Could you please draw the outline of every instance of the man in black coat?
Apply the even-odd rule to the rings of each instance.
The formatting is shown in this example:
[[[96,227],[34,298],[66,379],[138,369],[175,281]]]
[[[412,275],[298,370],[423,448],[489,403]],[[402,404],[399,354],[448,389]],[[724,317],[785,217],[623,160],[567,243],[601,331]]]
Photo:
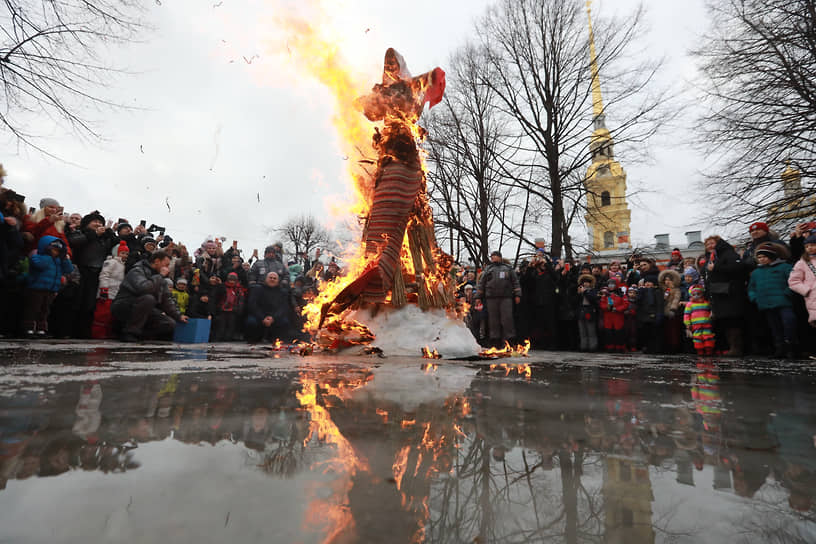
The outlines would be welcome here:
[[[268,272],[263,284],[252,286],[249,295],[246,329],[245,335],[248,341],[254,342],[279,339],[288,341],[292,335],[291,327],[293,310],[289,292],[281,287],[280,278],[276,272]]]
[[[90,338],[99,280],[99,276],[103,263],[110,254],[112,249],[119,241],[111,229],[105,227],[105,218],[95,210],[82,218],[78,229],[68,234],[68,241],[72,249],[73,261],[79,270],[80,276],[79,292],[77,302],[77,316],[74,327],[74,336],[78,338]]]
[[[111,313],[123,326],[121,341],[132,342],[144,337],[159,338],[171,335],[177,322],[187,322],[189,317],[181,315],[171,295],[165,278],[169,275],[170,258],[164,251],[158,250],[135,265],[127,274],[111,307]]]

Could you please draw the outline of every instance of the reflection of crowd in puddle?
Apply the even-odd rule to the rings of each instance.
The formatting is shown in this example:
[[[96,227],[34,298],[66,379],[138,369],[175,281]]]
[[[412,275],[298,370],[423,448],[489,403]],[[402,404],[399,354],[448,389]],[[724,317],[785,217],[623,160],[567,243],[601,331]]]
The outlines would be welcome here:
[[[133,453],[139,444],[169,438],[189,444],[215,443],[224,440],[244,443],[261,469],[283,476],[291,475],[296,465],[295,460],[308,432],[308,416],[298,411],[291,377],[243,380],[224,375],[202,375],[190,374],[165,377],[125,378],[99,382],[57,384],[50,392],[19,392],[12,397],[0,399],[0,489],[4,488],[8,480],[54,476],[73,470],[123,472],[139,468]]]
[[[678,484],[701,486],[702,477],[711,482],[710,474],[694,476],[708,466],[713,469],[712,488],[761,501],[760,489],[768,482],[779,482],[786,492],[789,506],[797,511],[812,511],[816,503],[816,397],[808,390],[809,384],[799,377],[764,376],[760,378],[741,372],[720,372],[715,362],[700,363],[690,379],[687,371],[676,371],[651,378],[647,369],[621,371],[596,369],[534,369],[535,381],[476,379],[471,386],[477,434],[490,444],[493,461],[504,462],[507,452],[517,447],[538,453],[540,469],[557,468],[561,456],[600,454],[602,459],[622,459],[632,466],[632,475],[651,466],[660,471],[676,471]],[[779,397],[757,397],[757,383],[770,392],[781,392]]]

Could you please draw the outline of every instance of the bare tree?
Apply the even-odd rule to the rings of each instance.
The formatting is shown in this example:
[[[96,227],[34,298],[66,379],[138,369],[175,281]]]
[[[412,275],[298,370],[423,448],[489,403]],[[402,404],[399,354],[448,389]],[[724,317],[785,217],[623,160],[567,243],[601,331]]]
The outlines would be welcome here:
[[[297,257],[302,253],[308,254],[313,250],[321,246],[326,246],[329,242],[330,238],[328,230],[323,226],[311,215],[302,215],[288,219],[286,223],[272,230],[284,236],[293,245],[294,253]]]
[[[486,76],[479,72],[490,68],[485,61],[485,50],[468,44],[456,52],[451,58],[449,66],[449,90],[442,108],[437,108],[429,118],[428,125],[430,137],[428,141],[429,159],[432,166],[428,176],[430,197],[437,210],[435,223],[440,230],[440,240],[448,239],[451,254],[458,259],[465,254],[476,264],[487,262],[490,250],[502,246],[500,223],[512,201],[520,196],[511,179],[502,183],[500,179],[506,175],[501,172],[515,169],[510,161],[516,152],[519,138],[510,136],[506,127],[511,120],[499,112],[494,91],[482,83]],[[522,224],[526,217],[522,214]]]
[[[705,181],[707,192],[713,196],[713,218],[723,225],[736,220],[759,217],[773,207],[809,205],[813,214],[813,197],[816,193],[812,175],[816,172],[816,0],[719,0],[709,2],[708,7],[712,19],[708,37],[694,53],[699,60],[703,75],[706,110],[702,117],[702,146],[714,164]],[[806,182],[801,190],[783,191],[780,175],[788,158],[797,166]]]
[[[81,137],[97,137],[98,133],[84,112],[85,107],[116,106],[98,93],[116,70],[104,62],[100,53],[104,47],[131,39],[140,26],[137,20],[142,3],[137,0],[4,0],[0,6],[0,80],[3,104],[0,110],[0,123],[13,138],[43,151],[34,141],[36,136],[28,126],[33,118],[45,118],[66,126]]]
[[[544,206],[549,210],[552,252],[559,255],[564,246],[570,247],[568,227],[575,214],[573,206],[581,202],[584,190],[583,179],[591,159],[588,143],[593,124],[599,119],[592,115],[592,77],[586,14],[583,10],[584,2],[577,0],[503,0],[477,24],[477,33],[489,55],[487,59],[490,69],[482,72],[485,76],[482,82],[495,92],[502,112],[513,119],[518,133],[524,137],[519,149],[523,153],[515,160],[534,170],[527,183],[523,177],[509,175],[518,187],[530,192],[538,201],[533,207]],[[606,105],[614,114],[614,124],[609,127],[613,139],[619,144],[629,144],[631,149],[640,148],[668,117],[666,92],[652,93],[653,79],[660,62],[637,61],[627,56],[635,45],[642,19],[642,9],[624,19],[604,20],[595,25],[597,64],[603,77]]]

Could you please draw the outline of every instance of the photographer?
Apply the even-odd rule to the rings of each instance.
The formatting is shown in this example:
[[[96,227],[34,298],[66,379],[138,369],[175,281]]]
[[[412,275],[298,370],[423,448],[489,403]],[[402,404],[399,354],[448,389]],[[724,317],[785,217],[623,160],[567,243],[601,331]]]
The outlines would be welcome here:
[[[103,265],[111,250],[117,243],[116,237],[112,230],[105,227],[105,218],[95,210],[82,218],[79,229],[69,235],[69,243],[74,255],[74,261],[80,271],[80,285],[78,303],[78,312],[74,327],[74,336],[78,338],[91,338],[91,327],[99,283],[99,276]]]
[[[559,263],[557,272],[543,249],[539,249],[523,273],[520,282],[523,287],[522,306],[527,310],[523,319],[529,326],[530,335],[532,346],[536,349],[553,349],[556,345],[556,325],[557,297],[561,266]]]
[[[127,274],[111,307],[111,314],[123,325],[121,340],[127,342],[135,342],[144,337],[161,338],[171,335],[177,321],[186,323],[189,317],[181,315],[171,295],[165,279],[169,274],[170,257],[162,250],[154,252],[146,259],[140,261]]]

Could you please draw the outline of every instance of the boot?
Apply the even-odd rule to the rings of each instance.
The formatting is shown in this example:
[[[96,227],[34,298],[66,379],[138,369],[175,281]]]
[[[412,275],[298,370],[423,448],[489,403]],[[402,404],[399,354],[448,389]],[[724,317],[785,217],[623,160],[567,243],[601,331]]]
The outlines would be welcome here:
[[[729,350],[723,355],[733,357],[739,357],[743,355],[743,339],[742,330],[739,328],[732,328],[727,330],[727,334]]]

